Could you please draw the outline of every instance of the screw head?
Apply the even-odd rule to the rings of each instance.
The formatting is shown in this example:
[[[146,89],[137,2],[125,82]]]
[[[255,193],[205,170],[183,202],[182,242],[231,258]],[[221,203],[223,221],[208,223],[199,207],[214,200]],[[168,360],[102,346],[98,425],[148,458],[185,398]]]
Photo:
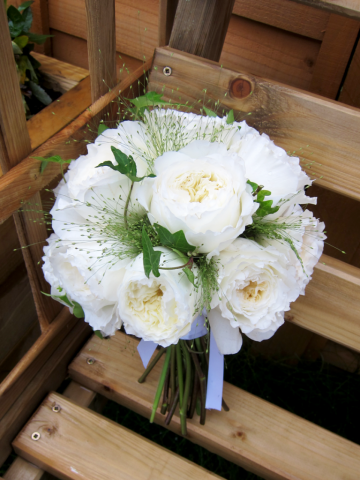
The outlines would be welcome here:
[[[31,436],[32,440],[37,441],[40,439],[40,433],[38,432],[33,432]]]
[[[54,406],[53,404],[52,410],[55,414],[56,413],[60,412],[61,408],[60,405],[56,404]]]
[[[171,67],[167,66],[166,65],[163,69],[163,74],[166,76],[170,76],[172,74],[172,70]]]
[[[91,357],[86,360],[86,361],[88,365],[93,365],[95,363],[95,359]]]

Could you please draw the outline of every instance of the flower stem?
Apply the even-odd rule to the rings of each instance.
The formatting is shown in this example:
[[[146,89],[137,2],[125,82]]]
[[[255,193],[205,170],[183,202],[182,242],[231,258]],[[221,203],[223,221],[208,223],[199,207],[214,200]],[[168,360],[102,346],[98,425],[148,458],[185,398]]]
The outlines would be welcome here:
[[[170,401],[170,405],[171,407],[174,401],[176,388],[176,347],[175,345],[171,345],[171,355],[170,376],[170,384],[171,394]]]
[[[191,401],[188,413],[188,418],[192,419],[195,412],[197,401],[199,389],[199,378],[197,374],[195,373],[193,381],[193,389],[192,394]]]
[[[165,352],[165,348],[161,347],[161,348],[155,357],[150,363],[145,370],[141,376],[138,380],[139,383],[143,383],[145,380],[147,376],[154,367],[161,357],[164,352]]]
[[[191,257],[187,263],[183,265],[175,267],[160,267],[159,265],[158,269],[167,270],[172,270],[181,269],[191,265],[192,267],[193,263],[193,258]]]
[[[187,416],[188,404],[188,400],[190,392],[192,375],[192,364],[190,355],[183,340],[180,340],[179,342],[181,346],[185,360],[186,368],[186,376],[184,392],[183,403],[182,409],[185,416],[186,417]]]
[[[183,373],[182,358],[180,342],[176,346],[177,369],[178,382],[179,392],[179,410],[181,426],[181,431],[182,435],[186,435],[187,431],[186,428],[186,408],[184,412],[184,406],[183,402],[184,398],[184,390]]]
[[[205,423],[206,412],[205,408],[206,390],[206,377],[202,371],[199,360],[198,359],[196,354],[192,354],[192,357],[198,377],[199,378],[200,390],[201,409],[200,418],[200,424],[204,425]]]
[[[124,224],[126,229],[128,230],[127,214],[128,208],[130,201],[132,191],[134,184],[134,182],[132,182],[131,185],[127,199],[125,204],[124,211]]]
[[[173,402],[171,404],[169,412],[165,420],[165,425],[169,425],[170,422],[174,413],[178,402],[179,396],[179,388],[177,388],[175,393]]]
[[[164,387],[163,396],[163,400],[161,408],[161,414],[165,415],[169,404],[169,386],[170,368],[170,364],[169,362],[167,369]],[[170,347],[169,347],[170,349],[172,348]]]
[[[152,411],[150,419],[150,423],[153,423],[158,405],[160,400],[161,395],[164,385],[167,372],[170,360],[171,350],[172,349],[168,348],[166,350],[166,356],[161,375],[159,381],[154,401],[152,409]]]

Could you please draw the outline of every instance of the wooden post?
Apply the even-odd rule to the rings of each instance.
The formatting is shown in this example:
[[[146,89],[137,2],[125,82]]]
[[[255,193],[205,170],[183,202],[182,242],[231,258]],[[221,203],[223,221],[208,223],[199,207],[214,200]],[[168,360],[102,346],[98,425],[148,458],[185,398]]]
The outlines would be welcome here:
[[[235,0],[191,0],[191,2],[184,0],[179,0],[174,23],[169,43],[170,47],[212,60],[219,61],[232,12]]]
[[[0,1],[0,86],[0,163],[3,173],[7,172],[30,154],[31,150],[30,140],[26,124],[25,113],[20,91],[19,82],[10,37],[4,3]],[[43,241],[48,237],[45,225],[42,221],[35,223],[31,220],[32,212],[22,214],[14,213],[14,219],[21,246],[35,244],[31,247],[23,249],[23,254],[29,277],[39,320],[42,332],[48,327],[49,323],[58,311],[57,305],[51,300],[41,294],[41,290],[45,287],[43,277],[40,268],[37,264],[41,257],[43,244],[38,243]],[[39,192],[30,201],[35,209],[41,211],[42,207]]]
[[[88,48],[89,66],[91,82],[91,94],[93,103],[100,97],[106,93],[116,85],[116,48],[115,25],[115,0],[86,0],[87,36]]]
[[[176,11],[178,3],[178,0],[160,0],[159,5],[159,19],[158,42],[158,46],[165,46],[169,44],[170,37],[173,26]]]

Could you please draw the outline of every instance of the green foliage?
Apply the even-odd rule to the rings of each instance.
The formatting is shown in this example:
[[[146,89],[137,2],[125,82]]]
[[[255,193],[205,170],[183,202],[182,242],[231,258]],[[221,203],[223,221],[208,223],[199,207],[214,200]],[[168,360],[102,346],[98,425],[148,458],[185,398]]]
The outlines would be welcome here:
[[[145,111],[149,109],[149,107],[162,106],[180,106],[180,104],[169,102],[162,100],[163,94],[157,93],[153,91],[152,92],[148,92],[144,95],[133,99],[127,99],[135,108],[129,108],[130,112],[134,115],[134,120],[141,119],[143,116]]]
[[[94,334],[101,339],[102,339],[104,338],[100,330],[96,330],[95,332],[94,330]]]
[[[230,110],[227,115],[226,119],[226,123],[229,124],[233,124],[235,120],[234,117],[234,111],[232,110]]]
[[[84,318],[85,316],[84,312],[80,304],[74,301],[73,302],[73,313],[76,318]]]
[[[66,294],[64,295],[54,295],[48,294],[44,292],[40,292],[43,294],[54,299],[58,299],[63,302],[68,306],[73,309],[73,313],[76,318],[84,318],[84,312],[80,304],[75,301],[70,301]]]
[[[31,29],[33,18],[31,7],[33,1],[26,1],[17,8],[11,5],[7,8],[7,13],[8,23],[19,80],[21,90],[23,97],[24,110],[28,116],[30,113],[29,108],[26,102],[25,98],[34,95],[42,104],[47,105],[53,101],[39,84],[39,74],[38,69],[41,65],[32,57],[31,53],[34,48],[34,44],[43,44],[50,35],[41,35],[35,34],[29,31]]]
[[[216,113],[204,106],[203,107],[203,108],[207,116],[212,117],[217,117]]]
[[[139,182],[146,178],[147,176],[137,177],[137,167],[135,162],[132,156],[128,156],[115,147],[111,146],[111,149],[114,155],[117,165],[114,165],[111,161],[106,161],[98,165],[96,168],[106,166],[120,173],[125,175],[133,182]],[[148,177],[154,178],[156,176],[153,174],[149,174]]]
[[[159,268],[161,253],[160,251],[155,251],[152,244],[150,239],[146,231],[145,227],[143,227],[142,232],[143,261],[145,274],[148,279],[150,274],[152,270],[155,277],[160,277]]]
[[[49,162],[56,163],[58,163],[60,166],[62,176],[65,182],[66,184],[66,182],[63,171],[63,166],[64,164],[68,164],[72,162],[72,159],[67,160],[61,159],[63,158],[57,155],[53,155],[55,156],[47,157],[48,158],[38,156],[30,157],[41,161],[40,169],[40,173],[43,173],[47,166]]]
[[[100,123],[98,129],[98,135],[100,135],[109,128],[103,123]]]
[[[195,276],[191,269],[187,266],[183,268],[183,271],[187,277],[190,282],[195,286]]]
[[[181,230],[173,234],[169,232],[166,228],[156,223],[154,226],[159,235],[161,244],[170,248],[176,251],[177,250],[183,253],[187,253],[187,252],[195,250],[196,247],[189,244],[186,239],[183,231]]]
[[[259,203],[259,207],[255,214],[256,216],[260,217],[264,217],[271,214],[276,213],[279,209],[279,207],[272,207],[273,201],[271,200],[265,200],[265,197],[271,195],[271,191],[263,190],[263,186],[260,186],[257,184],[248,180],[247,182],[252,188],[253,192],[253,196],[257,195],[256,196],[255,202]]]

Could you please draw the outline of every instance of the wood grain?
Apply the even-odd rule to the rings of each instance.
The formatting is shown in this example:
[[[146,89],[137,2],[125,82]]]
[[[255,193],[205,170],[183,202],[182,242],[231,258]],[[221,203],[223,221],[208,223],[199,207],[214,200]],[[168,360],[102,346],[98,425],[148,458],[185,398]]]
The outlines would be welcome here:
[[[314,7],[333,13],[335,13],[359,20],[360,20],[360,6],[358,0],[294,0],[295,2]]]
[[[355,107],[360,108],[360,85],[359,81],[360,75],[360,41],[355,50],[343,87],[339,97],[339,101],[344,103]]]
[[[158,46],[165,46],[169,44],[170,37],[175,17],[176,9],[178,4],[178,0],[159,0],[159,27]]]
[[[189,2],[186,0],[179,0],[172,29],[169,43],[170,47],[205,58],[216,61],[219,61],[235,0],[209,0],[205,2],[201,0],[193,0]]]
[[[288,151],[298,151],[303,159],[301,167],[313,178],[318,178],[317,184],[324,187],[355,199],[360,200],[360,171],[358,139],[358,132],[360,128],[360,112],[354,108],[344,106],[332,101],[253,76],[241,74],[221,67],[214,62],[206,61],[194,56],[176,51],[167,47],[157,49],[153,65],[158,68],[151,71],[149,89],[159,91],[164,87],[164,98],[173,98],[174,102],[178,97],[192,105],[198,100],[200,91],[207,88],[207,99],[214,101],[220,100],[220,110],[234,109],[237,119],[243,119],[262,132],[266,132],[275,143]],[[237,88],[240,84],[249,86],[249,95],[243,97]],[[165,77],[162,72],[164,66],[170,66],[173,72],[171,76]],[[174,88],[178,89],[176,99],[171,92]]]
[[[16,268],[23,263],[23,259],[21,251],[19,249],[20,245],[15,229],[14,221],[12,217],[8,217],[10,218],[0,226],[0,241],[1,245],[0,254],[0,286]]]
[[[91,328],[81,320],[76,322],[72,329],[66,330],[65,337],[56,349],[52,347],[51,354],[41,368],[37,368],[35,375],[29,383],[23,385],[23,389],[13,398],[13,402],[10,408],[0,421],[0,466],[11,452],[11,443],[30,416],[34,411],[47,393],[52,390],[57,389],[66,376],[68,363],[89,335]]]
[[[178,478],[180,473],[182,479],[187,480],[201,477],[208,480],[221,478],[187,460],[149,441],[119,425],[77,405],[59,394],[51,393],[42,404],[39,409],[15,440],[13,444],[15,451],[28,460],[35,463],[61,478],[73,479],[84,478],[88,480],[116,480],[120,479],[153,480],[166,480]],[[41,437],[36,443],[30,439],[34,429],[40,433]],[[57,414],[52,413],[52,406],[56,403],[61,407],[61,411]]]
[[[188,439],[267,479],[310,480],[340,480],[338,478],[357,479],[360,466],[360,447],[248,393],[225,382],[224,387],[224,397],[230,408],[230,412],[207,411],[206,425],[200,426],[198,416],[188,422]],[[144,384],[138,384],[137,379],[144,370],[136,348],[138,340],[118,332],[108,340],[101,340],[94,335],[70,366],[70,374],[76,381],[149,418],[161,368],[160,361]],[[179,432],[179,418],[176,413],[170,426],[171,430]],[[86,363],[90,350],[95,361],[91,366]],[[156,423],[163,423],[164,417],[157,413]]]
[[[21,202],[27,201],[36,192],[42,189],[59,174],[59,170],[58,165],[54,164],[48,165],[44,173],[40,175],[40,162],[30,157],[35,156],[49,156],[52,154],[60,155],[65,159],[77,158],[80,154],[86,153],[86,146],[85,139],[91,142],[91,134],[93,139],[97,136],[97,125],[93,126],[93,133],[87,129],[84,132],[84,128],[88,124],[92,122],[92,118],[96,115],[121,93],[124,93],[132,84],[137,85],[138,79],[144,75],[151,65],[151,61],[148,61],[134,72],[127,75],[112,91],[107,93],[76,119],[37,149],[32,154],[11,170],[5,175],[0,178],[0,224],[4,221],[16,210],[21,206]]]
[[[253,0],[250,2],[246,0],[235,0],[233,11],[234,14],[284,30],[292,32],[300,35],[322,41],[329,17],[329,13],[321,10],[296,3],[290,0],[273,0],[269,2],[266,0]]]
[[[313,75],[310,87],[311,92],[330,98],[336,99],[339,92],[339,87],[343,78],[348,62],[358,35],[360,25],[359,21],[331,14],[329,20],[319,54],[314,67]]]

